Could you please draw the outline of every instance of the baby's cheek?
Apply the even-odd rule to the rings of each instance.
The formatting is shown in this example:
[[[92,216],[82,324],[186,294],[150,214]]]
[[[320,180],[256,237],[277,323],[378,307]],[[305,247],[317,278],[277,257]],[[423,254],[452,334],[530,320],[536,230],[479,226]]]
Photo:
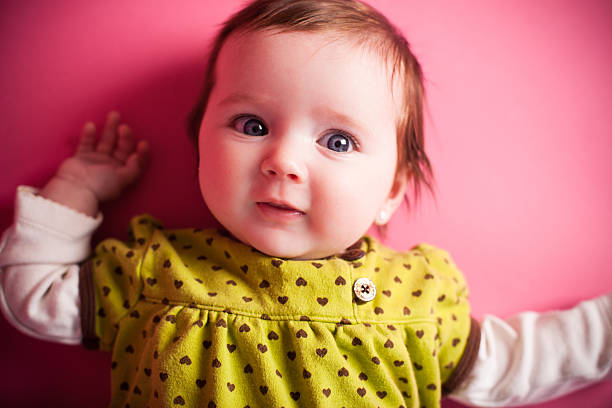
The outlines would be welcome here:
[[[229,177],[230,179],[228,172],[231,172],[234,166],[232,162],[232,155],[225,149],[221,145],[208,142],[201,147],[200,163],[199,176],[201,185],[214,186],[222,187],[226,182]]]
[[[226,177],[228,176],[223,171],[221,164],[217,162],[214,158],[201,158],[201,162],[199,170],[199,182],[202,195],[205,201],[211,210],[216,210],[214,209],[222,203],[218,202],[228,195],[227,187],[228,188]]]
[[[329,240],[330,244],[338,245],[341,251],[351,245],[365,233],[373,221],[373,211],[367,203],[367,193],[362,191],[362,187],[355,183],[338,183],[329,193],[325,198],[321,197],[316,201],[322,205],[319,211],[319,217],[321,232],[321,239],[325,240]]]

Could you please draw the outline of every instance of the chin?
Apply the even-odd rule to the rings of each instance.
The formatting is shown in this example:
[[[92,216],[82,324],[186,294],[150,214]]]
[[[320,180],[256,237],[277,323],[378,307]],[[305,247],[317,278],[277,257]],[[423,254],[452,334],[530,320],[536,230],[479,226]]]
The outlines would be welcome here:
[[[312,248],[308,248],[307,244],[300,246],[298,242],[293,241],[290,243],[284,242],[280,244],[263,243],[259,241],[258,245],[249,244],[259,251],[269,256],[286,259],[301,260],[315,260],[322,259],[335,254],[336,252],[323,251]]]
[[[266,228],[261,226],[253,225],[254,228],[248,229],[234,230],[228,228],[233,235],[240,241],[266,255],[277,258],[303,260],[314,259],[321,259],[342,251],[342,249],[337,251],[327,249],[321,247],[322,240],[317,238],[311,234],[301,231],[293,231],[284,229]]]
[[[259,235],[246,240],[247,244],[261,252],[269,256],[286,259],[304,259],[313,258],[313,256],[309,256],[308,245],[298,239],[290,237],[274,236],[276,234],[270,234],[263,236]]]
[[[294,248],[295,245],[280,244],[282,245],[266,242],[259,242],[250,245],[259,251],[269,256],[274,257],[286,259],[300,259],[304,252]]]

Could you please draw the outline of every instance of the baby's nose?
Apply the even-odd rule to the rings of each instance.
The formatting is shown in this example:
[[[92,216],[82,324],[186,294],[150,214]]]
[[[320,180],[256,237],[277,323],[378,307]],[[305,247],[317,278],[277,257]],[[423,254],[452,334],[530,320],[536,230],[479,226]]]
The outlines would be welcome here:
[[[302,183],[306,181],[307,177],[307,171],[303,156],[297,147],[283,146],[277,146],[270,151],[262,161],[260,168],[262,173],[267,177],[282,180],[286,180],[298,183]]]

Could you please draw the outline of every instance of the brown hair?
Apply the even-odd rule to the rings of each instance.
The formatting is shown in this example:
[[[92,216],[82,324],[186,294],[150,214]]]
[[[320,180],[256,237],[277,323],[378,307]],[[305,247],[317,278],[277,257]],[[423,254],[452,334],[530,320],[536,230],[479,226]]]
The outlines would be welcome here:
[[[356,0],[254,0],[229,18],[223,25],[214,40],[208,57],[203,90],[188,119],[188,133],[197,149],[200,128],[210,94],[215,83],[215,65],[222,46],[231,33],[238,32],[250,32],[267,29],[274,29],[284,32],[331,32],[351,35],[361,44],[366,44],[382,55],[392,68],[392,81],[397,80],[398,74],[403,94],[403,108],[397,124],[397,135],[398,153],[396,175],[409,174],[417,200],[424,184],[431,192],[433,176],[431,165],[424,149],[424,91],[422,70],[419,63],[410,50],[408,42],[398,30],[380,13],[371,7]]]

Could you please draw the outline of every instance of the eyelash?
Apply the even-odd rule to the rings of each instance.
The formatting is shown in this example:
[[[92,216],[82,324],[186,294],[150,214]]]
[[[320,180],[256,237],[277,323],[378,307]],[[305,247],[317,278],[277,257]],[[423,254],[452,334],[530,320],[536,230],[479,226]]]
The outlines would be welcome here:
[[[359,151],[361,146],[360,145],[358,141],[354,136],[347,132],[339,129],[332,129],[328,132],[326,132],[324,136],[338,134],[343,136],[350,140],[350,141],[353,145],[355,151]]]
[[[262,119],[255,115],[247,114],[240,114],[235,116],[230,120],[230,124],[232,128],[242,133],[244,133],[243,131],[236,128],[239,121],[244,120],[248,121],[249,120],[254,119],[262,123],[262,124],[266,129],[266,135],[269,130]],[[332,136],[335,134],[341,135],[349,140],[353,146],[353,150],[358,151],[360,150],[360,144],[356,138],[348,132],[338,129],[331,129],[320,138],[317,141],[324,137],[328,136]]]
[[[244,134],[244,130],[236,128],[238,124],[241,120],[245,120],[245,125],[247,121],[253,119],[259,121],[266,129],[266,133],[269,131],[265,123],[262,119],[255,115],[247,114],[240,114],[235,116],[230,119],[230,126],[235,130],[239,132]],[[251,136],[253,135],[248,135]]]

